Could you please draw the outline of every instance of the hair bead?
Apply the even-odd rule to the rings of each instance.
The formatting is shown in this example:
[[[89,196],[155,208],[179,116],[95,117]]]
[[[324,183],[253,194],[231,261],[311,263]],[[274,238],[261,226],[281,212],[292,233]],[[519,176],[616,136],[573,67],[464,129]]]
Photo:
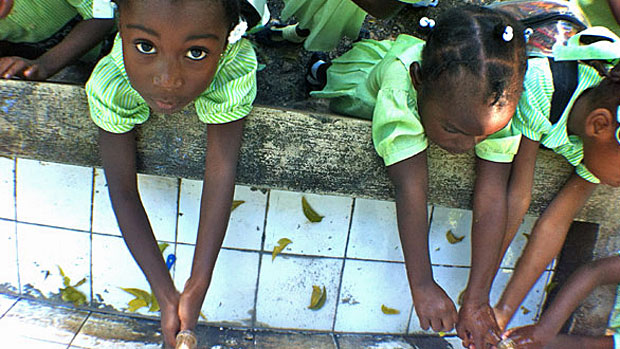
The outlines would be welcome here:
[[[423,28],[433,28],[435,25],[435,20],[431,19],[430,19],[427,17],[422,17],[419,22],[419,25]]]
[[[534,32],[532,28],[526,28],[524,31],[524,38],[526,43],[528,42],[530,37]]]
[[[502,33],[502,38],[504,41],[509,42],[513,39],[514,35],[514,31],[512,27],[513,26],[507,25],[504,30],[503,35]]]

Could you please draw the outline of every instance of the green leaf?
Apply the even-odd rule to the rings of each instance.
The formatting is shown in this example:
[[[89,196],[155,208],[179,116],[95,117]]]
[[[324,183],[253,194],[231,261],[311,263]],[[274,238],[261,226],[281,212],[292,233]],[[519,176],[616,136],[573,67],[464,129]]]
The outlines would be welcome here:
[[[462,236],[458,237],[453,234],[451,230],[448,230],[446,234],[446,238],[450,244],[455,244],[462,241],[465,237],[466,236]]]
[[[158,246],[161,254],[163,254],[167,247],[169,247],[169,244],[164,242],[165,243],[159,243]]]
[[[156,298],[153,293],[151,293],[150,304],[149,312],[155,312],[160,311],[160,307]]]
[[[400,311],[396,309],[392,308],[390,308],[382,304],[381,309],[383,313],[389,315],[393,315],[400,314]]]
[[[233,211],[242,204],[246,202],[243,200],[234,200],[232,203],[231,212]]]
[[[278,246],[274,246],[274,248],[272,254],[272,261],[275,260],[276,256],[289,244],[293,242],[290,239],[286,238],[282,238],[278,240]]]
[[[304,214],[309,221],[314,223],[321,222],[324,217],[324,216],[318,214],[310,205],[306,199],[305,196],[302,196],[302,209]]]
[[[66,287],[70,286],[70,278],[66,276],[63,270],[60,266],[57,266],[61,275],[63,279],[63,286]]]
[[[74,287],[78,287],[82,285],[86,282],[86,278],[85,277],[79,281],[74,285],[72,286]]]
[[[140,289],[132,288],[120,288],[124,291],[134,296],[138,299],[144,300],[145,306],[149,304],[151,299],[151,295],[150,293]]]
[[[313,285],[313,291],[311,297],[310,306],[309,304],[308,308],[313,310],[317,310],[321,309],[324,305],[326,301],[326,289],[324,285],[322,289],[319,286]]]
[[[142,299],[137,298],[128,302],[129,307],[128,310],[128,311],[132,312],[136,312],[139,309],[145,307],[149,306],[148,305],[146,301]]]
[[[61,299],[64,301],[73,303],[75,306],[79,306],[85,303],[86,301],[86,297],[83,293],[76,289],[70,286],[66,288],[60,289]]]

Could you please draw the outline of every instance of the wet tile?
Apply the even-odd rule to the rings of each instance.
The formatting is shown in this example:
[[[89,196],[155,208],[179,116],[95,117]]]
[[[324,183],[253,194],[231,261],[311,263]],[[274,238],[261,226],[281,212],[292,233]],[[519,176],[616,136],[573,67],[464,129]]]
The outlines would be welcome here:
[[[73,338],[88,316],[88,312],[57,306],[53,306],[26,299],[20,299],[9,311],[4,317],[0,319],[0,338],[5,338],[9,337],[16,338],[22,337],[29,339],[59,343],[63,344],[67,346]]]
[[[455,336],[447,336],[443,338],[449,343],[450,346],[448,348],[458,349],[462,349],[463,348],[462,344],[462,340],[459,337]]]
[[[15,296],[10,295],[6,294],[0,294],[0,319],[18,300],[19,299]]]
[[[429,246],[432,264],[437,264],[455,266],[471,266],[471,228],[472,212],[468,210],[457,209],[435,206],[433,212],[432,221],[430,226],[429,241]],[[457,237],[465,237],[462,241],[454,244],[450,244],[445,236],[449,230]]]
[[[524,217],[524,220],[520,227],[511,244],[507,250],[502,261],[501,266],[503,268],[514,268],[523,251],[528,240],[527,236],[530,234],[535,222],[537,218],[529,215]]]
[[[216,349],[233,348],[238,349],[263,348],[255,346],[253,330],[244,330],[200,325],[196,328],[195,332],[198,342],[198,348],[207,348]]]
[[[16,215],[15,210],[15,165],[16,161],[13,159],[4,158],[0,157],[0,198],[3,198],[0,201],[0,218],[10,219],[14,220]]]
[[[91,201],[93,172],[92,168],[61,164],[42,162],[32,160],[18,159],[16,168],[17,174],[16,190],[17,208],[17,219],[21,221],[35,223],[80,230],[89,230],[91,218]]]
[[[442,338],[435,336],[423,336],[407,337],[383,335],[368,335],[346,334],[339,334],[336,335],[339,346],[339,348],[344,349],[373,348],[388,348],[411,349],[450,349],[452,348],[449,342]]]
[[[71,344],[78,347],[87,348],[161,348],[162,337],[159,329],[160,327],[159,321],[135,318],[97,313],[92,313],[84,324]]]
[[[338,259],[297,257],[280,255],[272,262],[271,255],[263,255],[259,279],[259,286],[256,309],[257,327],[267,327],[297,329],[331,330],[335,311],[340,274],[343,261]],[[307,308],[311,301],[312,285],[325,286],[327,294],[326,302],[322,308],[316,311]]]
[[[144,290],[150,293],[150,287],[145,277],[137,264],[131,255],[122,238],[118,237],[93,234],[92,239],[92,243],[93,303],[98,306],[103,308],[107,308],[111,307],[117,310],[125,310],[128,306],[128,302],[135,298],[120,288],[135,288]],[[159,313],[149,313],[146,308],[142,308],[137,312],[152,316],[158,316]],[[172,252],[174,249],[172,245],[167,251]]]
[[[346,260],[344,269],[336,320],[334,330],[340,332],[400,333],[406,333],[412,302],[404,264],[396,263],[350,260]],[[387,315],[382,312],[382,305],[399,310],[401,314],[393,315]]]
[[[19,292],[19,285],[17,261],[16,224],[14,221],[8,221],[0,220],[0,264],[3,268],[0,268],[0,292]]]
[[[63,288],[63,278],[60,273],[59,267],[63,269],[66,276],[70,278],[71,286],[85,278],[87,282],[76,288],[85,295],[88,302],[90,301],[90,237],[88,233],[49,227],[18,223],[17,227],[19,266],[19,272],[22,288],[22,292],[34,296],[55,297],[59,298],[60,288]]]
[[[351,198],[332,196],[323,196],[282,191],[272,190],[270,196],[269,208],[267,216],[267,225],[265,235],[265,251],[271,251],[279,239],[287,238],[293,241],[285,250],[285,252],[297,254],[322,256],[343,257],[346,243],[352,202]],[[325,216],[321,222],[315,223],[310,222],[303,214],[301,201],[304,195],[312,208],[319,214]]]
[[[433,276],[438,285],[444,289],[444,290],[452,300],[457,308],[459,308],[458,301],[459,296],[465,288],[467,284],[469,273],[469,268],[438,266],[433,266]],[[411,317],[409,327],[409,334],[426,334],[435,335],[436,333],[430,329],[428,331],[424,331],[421,326],[414,306],[414,311]]]
[[[138,186],[141,199],[150,221],[152,228],[157,239],[163,241],[174,242],[176,235],[176,224],[178,193],[178,180],[173,178],[139,174],[138,177]],[[93,232],[105,234],[121,235],[110,201],[107,185],[103,169],[95,169],[95,189],[93,205]]]
[[[264,224],[267,199],[267,194],[259,190],[254,190],[249,187],[237,185],[235,188],[235,193],[234,200],[241,200],[245,202],[236,208],[231,214],[226,234],[223,243],[224,247],[256,250],[260,250]],[[179,204],[178,242],[191,244],[195,244],[199,218],[200,200],[202,188],[202,181],[183,179],[181,182],[181,192]]]
[[[332,334],[314,333],[278,332],[266,331],[257,331],[255,335],[256,348],[265,349],[277,349],[300,348],[325,349],[336,349],[337,347],[334,338]]]
[[[9,334],[9,338],[3,339],[3,345],[5,345],[9,348],[25,348],[48,349],[63,349],[67,348],[67,344],[64,344],[25,337],[17,336]]]
[[[221,249],[218,257],[209,289],[202,307],[202,311],[210,323],[227,323],[227,325],[244,326],[252,326],[252,315],[254,311],[254,303],[258,273],[259,253]],[[190,277],[194,250],[194,246],[178,244],[177,249],[177,259],[175,271],[175,282],[177,289],[182,290],[186,280]]]

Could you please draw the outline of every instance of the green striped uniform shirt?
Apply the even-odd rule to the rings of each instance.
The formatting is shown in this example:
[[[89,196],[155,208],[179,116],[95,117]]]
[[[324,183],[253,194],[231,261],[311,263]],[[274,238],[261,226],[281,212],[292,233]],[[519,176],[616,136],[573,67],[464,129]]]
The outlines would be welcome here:
[[[233,44],[228,46],[221,59],[211,84],[194,102],[199,119],[203,122],[211,124],[219,124],[238,120],[250,113],[257,89],[256,82],[257,59],[252,45],[244,38]],[[112,133],[124,133],[133,129],[136,124],[142,124],[148,119],[150,112],[148,105],[140,95],[130,84],[124,65],[121,38],[117,35],[112,51],[97,64],[86,86],[91,118],[101,128]]]
[[[53,35],[58,31],[73,18],[79,14],[84,19],[92,19],[92,0],[15,0],[12,10],[5,19],[0,20],[0,40],[18,43],[34,43],[42,41]]]
[[[586,167],[583,161],[583,143],[580,137],[575,135],[569,135],[567,129],[568,117],[573,105],[578,97],[587,89],[597,85],[601,82],[602,78],[595,69],[585,64],[579,64],[578,71],[578,85],[561,117],[555,125],[550,124],[549,117],[552,96],[554,91],[552,74],[547,58],[529,58],[528,67],[524,83],[524,91],[519,102],[513,122],[516,128],[526,137],[534,141],[538,141],[546,147],[563,156],[576,168],[576,173],[585,180],[594,183],[601,182]]]

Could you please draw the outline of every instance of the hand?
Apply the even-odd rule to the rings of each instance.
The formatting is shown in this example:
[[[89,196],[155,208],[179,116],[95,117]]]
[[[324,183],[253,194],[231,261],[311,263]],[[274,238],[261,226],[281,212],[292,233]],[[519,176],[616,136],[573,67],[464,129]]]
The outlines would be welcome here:
[[[498,305],[496,305],[493,309],[494,314],[500,331],[505,331],[508,324],[511,318],[512,312],[504,307],[502,307]]]
[[[165,347],[169,347],[174,348],[176,345],[176,336],[180,329],[180,321],[178,313],[180,296],[178,292],[175,291],[175,293],[169,302],[165,304],[160,304],[161,319],[161,323],[162,333],[164,337],[164,343]]]
[[[4,57],[0,58],[0,77],[4,79],[9,79],[14,77],[18,77],[29,80],[45,80],[51,75],[40,61],[36,60],[30,60],[20,57]]]
[[[412,290],[412,294],[416,312],[420,322],[421,327],[426,331],[430,327],[436,332],[442,331],[447,332],[453,329],[457,319],[457,312],[454,304],[442,288],[433,281],[426,285],[415,286]]]
[[[495,346],[501,340],[499,328],[495,318],[493,310],[488,303],[476,304],[466,302],[460,309],[456,328],[458,336],[463,340],[464,347],[486,349],[488,345]]]
[[[553,340],[554,336],[553,331],[544,331],[539,325],[530,325],[512,329],[503,334],[503,338],[511,338],[520,349],[528,349],[543,348]]]
[[[197,285],[193,284],[191,278],[186,283],[180,298],[178,313],[181,323],[181,330],[194,330],[197,324],[198,318],[199,317],[206,292],[207,287],[200,287]]]

